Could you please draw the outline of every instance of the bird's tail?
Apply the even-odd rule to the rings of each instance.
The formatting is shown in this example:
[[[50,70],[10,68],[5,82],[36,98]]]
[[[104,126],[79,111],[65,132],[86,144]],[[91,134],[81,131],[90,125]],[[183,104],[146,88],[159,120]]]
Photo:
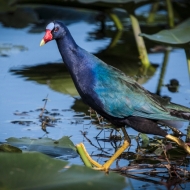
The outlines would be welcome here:
[[[179,121],[173,120],[163,120],[159,123],[165,124],[165,125],[174,127],[178,129],[182,127],[183,127],[185,121],[190,121],[190,108],[177,104],[173,103],[168,101],[164,106],[170,111],[171,116],[181,119]]]
[[[165,106],[166,108],[170,110],[170,114],[175,117],[186,120],[190,121],[190,108],[177,104],[170,102],[168,102]]]
[[[190,121],[190,112],[186,112],[179,110],[181,111],[177,110],[170,110],[170,113],[171,115],[176,117],[179,118]]]

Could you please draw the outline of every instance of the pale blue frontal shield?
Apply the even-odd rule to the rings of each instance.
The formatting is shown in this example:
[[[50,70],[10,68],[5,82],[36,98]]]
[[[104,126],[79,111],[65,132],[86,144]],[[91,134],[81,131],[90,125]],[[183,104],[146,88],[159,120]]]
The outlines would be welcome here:
[[[51,30],[51,32],[54,28],[54,26],[55,26],[53,22],[49,23],[46,27],[46,30]]]

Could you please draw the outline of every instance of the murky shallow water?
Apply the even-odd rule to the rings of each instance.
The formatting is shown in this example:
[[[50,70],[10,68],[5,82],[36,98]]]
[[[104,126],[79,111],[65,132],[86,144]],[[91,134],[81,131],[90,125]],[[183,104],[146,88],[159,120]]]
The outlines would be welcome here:
[[[0,142],[4,142],[8,137],[21,137],[40,138],[45,136],[54,139],[58,139],[64,136],[71,136],[71,140],[76,144],[83,141],[89,153],[96,155],[102,153],[97,147],[103,148],[111,154],[115,151],[114,148],[110,142],[96,141],[94,137],[101,131],[93,124],[89,118],[84,119],[84,113],[88,115],[88,107],[82,103],[76,92],[69,75],[61,61],[61,57],[59,53],[55,41],[51,42],[40,48],[39,45],[40,41],[45,32],[33,33],[29,32],[35,27],[32,24],[21,29],[17,29],[9,27],[5,27],[0,23],[0,88]],[[135,60],[131,61],[130,52],[121,52],[121,55],[114,53],[119,49],[114,49],[103,51],[110,44],[111,40],[110,35],[106,36],[102,39],[94,40],[90,34],[98,30],[99,26],[95,24],[82,21],[72,22],[68,27],[75,40],[80,46],[89,51],[96,54],[108,63],[113,64],[120,69],[124,69],[127,74],[135,75],[138,71],[130,71],[131,68],[139,68],[136,53],[134,53]],[[185,54],[183,49],[176,49],[170,52],[163,83],[168,84],[170,80],[174,78],[180,82],[179,92],[175,93],[169,92],[166,87],[161,87],[161,95],[165,95],[171,97],[172,101],[186,106],[190,106],[190,90],[189,86],[190,82],[188,72]],[[143,86],[152,92],[156,92],[158,81],[160,77],[161,67],[163,61],[164,53],[150,53],[149,58],[152,63],[156,63],[159,67],[153,67],[151,74],[148,78],[142,80]],[[54,117],[61,119],[54,127],[47,127],[48,135],[41,128],[38,117],[40,113],[37,109],[43,107],[44,103],[42,100],[48,95],[49,100],[45,109],[60,114]],[[136,189],[144,185],[144,188],[154,188],[152,184],[144,183],[136,181],[132,179],[126,179]],[[124,41],[123,36],[115,47],[123,46],[128,47],[128,40]],[[105,130],[101,133],[100,138],[109,137],[110,130]],[[80,131],[87,132],[87,136],[95,146],[91,145],[84,137]],[[32,122],[32,124],[24,125],[14,122],[19,120]],[[79,158],[68,160],[75,164],[83,164]],[[119,166],[127,165],[128,161],[120,159]],[[137,132],[131,129],[127,129],[130,135],[137,135]],[[100,157],[93,157],[102,163],[107,159]],[[131,150],[135,152],[136,143],[133,139]],[[122,36],[131,35],[131,31],[126,31]],[[115,35],[118,33],[115,29],[110,32]],[[27,112],[23,116],[15,113]],[[130,42],[129,45],[130,47],[135,45]],[[185,127],[181,130],[186,133]],[[115,59],[115,63],[111,62]],[[117,166],[113,164],[113,168]]]

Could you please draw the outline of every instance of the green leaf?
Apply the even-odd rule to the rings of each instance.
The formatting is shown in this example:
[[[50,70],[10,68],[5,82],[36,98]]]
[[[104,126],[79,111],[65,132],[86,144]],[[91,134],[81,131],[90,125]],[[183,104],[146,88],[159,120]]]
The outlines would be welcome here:
[[[125,178],[117,174],[113,173],[106,175],[102,172],[93,170],[86,167],[80,166],[76,166],[67,167],[67,162],[54,159],[42,154],[38,153],[26,153],[20,154],[14,153],[10,154],[6,153],[0,153],[0,189],[13,190],[11,189],[18,190],[44,190],[42,189],[49,190],[76,190],[80,189],[87,190],[105,189],[106,188],[110,190],[116,190],[123,189],[126,185]]]
[[[190,41],[190,19],[187,20],[174,29],[167,30],[163,30],[155,34],[151,35],[146,34],[142,33],[139,35],[148,39],[156,42],[165,44],[170,45],[184,47],[188,46],[189,48],[190,44],[189,45]]]
[[[184,157],[185,158],[187,154],[184,149],[178,146],[177,147],[170,149],[167,151],[167,157],[171,160],[175,160],[182,159]]]
[[[7,139],[7,143],[11,145],[19,148],[26,151],[37,151],[45,154],[50,155],[54,157],[62,156],[63,158],[67,159],[67,157],[74,157],[78,156],[75,146],[71,140],[66,136],[65,136],[58,140],[56,140],[56,141],[49,138],[36,139],[24,138],[19,138],[21,139],[15,138],[11,138]]]
[[[142,147],[147,147],[149,144],[149,138],[146,134],[142,133],[140,133],[140,136],[142,140]]]
[[[155,155],[160,156],[163,152],[163,148],[162,147],[158,147],[154,152],[154,154],[157,154]]]
[[[8,144],[3,144],[1,145],[0,146],[0,152],[9,152],[22,153],[22,150],[16,147],[12,146]]]

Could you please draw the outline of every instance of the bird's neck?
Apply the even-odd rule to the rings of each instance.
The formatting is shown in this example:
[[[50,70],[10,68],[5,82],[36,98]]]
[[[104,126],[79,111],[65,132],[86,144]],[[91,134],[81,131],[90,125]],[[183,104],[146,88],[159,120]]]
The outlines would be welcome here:
[[[57,44],[59,50],[61,55],[64,62],[70,71],[73,67],[77,67],[76,66],[77,61],[75,60],[76,58],[76,53],[78,46],[74,40],[68,30],[68,34],[63,38],[62,38],[56,40]]]
[[[85,86],[86,82],[86,78],[84,76],[84,72],[86,76],[87,74],[87,66],[84,67],[84,62],[80,52],[81,48],[76,44],[69,32],[64,38],[58,39],[56,40],[60,53],[65,64],[74,82],[76,87],[79,92],[80,95],[82,92],[83,91],[81,86]],[[80,81],[80,83],[77,82]]]

